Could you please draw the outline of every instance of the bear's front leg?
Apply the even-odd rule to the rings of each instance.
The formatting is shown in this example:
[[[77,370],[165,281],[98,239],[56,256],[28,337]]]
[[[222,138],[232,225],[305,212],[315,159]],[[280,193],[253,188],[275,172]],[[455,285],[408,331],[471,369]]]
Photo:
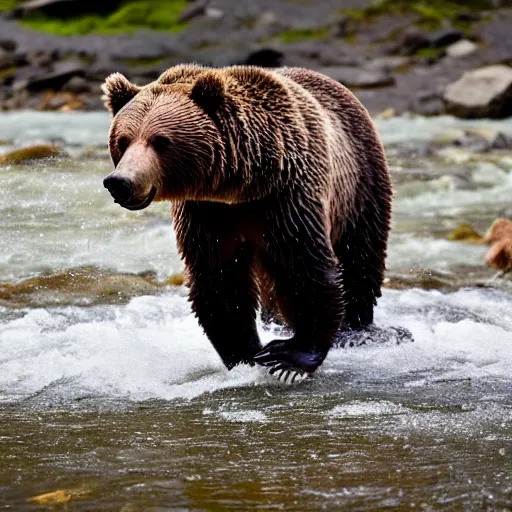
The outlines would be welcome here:
[[[241,363],[254,364],[253,357],[261,348],[255,322],[258,303],[257,289],[252,271],[252,252],[238,237],[228,209],[225,205],[208,203],[186,203],[175,214],[177,229],[178,246],[184,258],[189,278],[190,292],[189,297],[192,303],[192,308],[207,336],[228,369]]]
[[[284,340],[274,340],[264,347],[254,358],[257,363],[269,368],[271,374],[277,373],[279,379],[294,381],[297,377],[313,373],[324,360],[334,340],[334,336],[343,320],[345,307],[340,271],[325,230],[320,207],[303,203],[303,207],[299,209],[298,203],[279,209],[280,214],[274,220],[273,229],[269,230],[267,254],[270,260],[269,264],[275,280],[276,292],[279,308],[289,325],[294,331],[294,336]],[[290,217],[292,211],[294,216]]]

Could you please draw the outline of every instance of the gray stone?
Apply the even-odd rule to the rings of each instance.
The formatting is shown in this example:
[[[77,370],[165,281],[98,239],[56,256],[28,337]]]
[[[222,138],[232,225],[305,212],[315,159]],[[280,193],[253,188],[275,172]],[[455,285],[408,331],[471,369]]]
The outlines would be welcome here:
[[[387,71],[391,71],[408,66],[413,62],[412,58],[405,56],[384,56],[372,60],[364,64],[364,68],[370,70]]]
[[[38,91],[46,89],[52,89],[56,90],[61,88],[70,78],[76,75],[81,75],[82,77],[85,73],[84,67],[81,62],[69,60],[70,61],[61,61],[56,63],[51,71],[44,72],[36,76],[28,79],[27,89],[34,91]]]
[[[405,31],[399,43],[392,49],[392,53],[403,55],[411,55],[417,52],[418,50],[429,47],[431,44],[430,40],[426,34],[416,27],[412,26]]]
[[[0,71],[8,68],[21,66],[27,63],[25,55],[21,53],[4,52],[0,54]]]
[[[383,71],[362,69],[357,67],[338,66],[336,67],[327,67],[319,69],[319,71],[348,87],[361,88],[371,88],[388,86],[394,84],[394,77]]]
[[[465,118],[503,118],[512,115],[512,68],[502,65],[495,65],[477,69],[463,74],[461,78],[447,87],[444,93],[444,99],[447,105],[447,110],[454,115]]]
[[[74,76],[67,82],[66,82],[62,88],[64,91],[68,91],[75,94],[85,93],[90,91],[90,85],[88,81],[84,78],[80,76]]]
[[[478,50],[479,46],[475,43],[466,39],[462,39],[448,46],[445,51],[447,56],[454,58],[462,58],[472,54]]]

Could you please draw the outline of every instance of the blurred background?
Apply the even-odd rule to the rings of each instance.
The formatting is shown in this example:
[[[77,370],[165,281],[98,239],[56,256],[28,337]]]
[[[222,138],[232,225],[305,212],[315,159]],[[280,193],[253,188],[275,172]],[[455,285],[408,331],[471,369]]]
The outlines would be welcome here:
[[[512,17],[512,0],[429,1],[405,0],[122,0],[0,0],[0,311],[0,509],[146,512],[188,510],[342,510],[359,511],[512,510]],[[167,203],[157,203],[135,213],[117,206],[101,183],[112,167],[107,145],[110,117],[102,105],[100,87],[107,75],[118,70],[140,85],[155,80],[167,67],[184,62],[220,65],[304,66],[322,71],[349,87],[370,111],[386,149],[394,187],[393,217],[384,286],[374,314],[377,326],[408,328],[415,343],[364,338],[365,346],[333,349],[313,379],[292,387],[282,387],[260,367],[241,366],[228,373],[197,322],[188,300]],[[278,328],[257,323],[263,343],[284,335]]]
[[[489,105],[483,108],[468,105],[461,92],[475,86],[469,82],[448,96],[445,87],[459,79],[464,72],[491,64],[510,64],[512,60],[512,2],[508,0],[315,0],[259,0],[243,2],[232,0],[27,0],[0,0],[0,108],[6,110],[24,108],[47,110],[93,110],[102,109],[99,86],[109,72],[120,71],[140,85],[153,80],[167,67],[183,62],[195,62],[217,66],[239,64],[303,66],[321,70],[351,88],[374,115],[386,110],[387,115],[409,112],[430,115],[447,112],[466,117],[503,117],[512,114],[511,102]],[[504,69],[496,69],[491,73],[498,81],[504,77]]]

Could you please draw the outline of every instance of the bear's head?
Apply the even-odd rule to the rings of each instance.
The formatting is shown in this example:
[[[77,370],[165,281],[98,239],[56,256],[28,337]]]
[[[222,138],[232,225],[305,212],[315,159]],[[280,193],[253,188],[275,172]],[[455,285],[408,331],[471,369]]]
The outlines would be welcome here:
[[[104,184],[118,204],[130,210],[139,210],[145,208],[154,200],[213,199],[222,179],[225,152],[221,135],[214,121],[215,113],[225,99],[224,82],[214,71],[199,74],[191,80],[168,84],[163,79],[140,88],[118,73],[111,74],[103,84],[104,102],[113,117],[109,137],[109,148],[115,170],[104,179]]]

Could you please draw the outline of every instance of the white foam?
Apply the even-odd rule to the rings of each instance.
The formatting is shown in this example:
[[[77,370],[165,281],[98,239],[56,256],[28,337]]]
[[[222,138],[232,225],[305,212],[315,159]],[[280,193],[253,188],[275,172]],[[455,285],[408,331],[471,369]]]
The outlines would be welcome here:
[[[128,305],[87,308],[75,307],[27,310],[24,317],[0,323],[0,400],[28,397],[41,392],[68,398],[84,396],[121,397],[129,400],[192,398],[204,393],[230,387],[267,384],[275,381],[261,367],[240,366],[228,373],[200,328],[184,296],[169,294],[164,296],[134,298]],[[408,376],[408,385],[429,385],[428,379],[418,378],[418,373],[426,372],[436,378],[479,379],[498,378],[512,380],[512,300],[501,293],[466,290],[451,294],[413,290],[401,292],[385,290],[376,312],[377,324],[405,325],[414,333],[415,342],[401,345],[369,346],[365,348],[332,350],[319,372],[319,376],[350,371],[356,379],[393,381],[396,376]],[[259,330],[266,343],[274,337],[272,332]]]

